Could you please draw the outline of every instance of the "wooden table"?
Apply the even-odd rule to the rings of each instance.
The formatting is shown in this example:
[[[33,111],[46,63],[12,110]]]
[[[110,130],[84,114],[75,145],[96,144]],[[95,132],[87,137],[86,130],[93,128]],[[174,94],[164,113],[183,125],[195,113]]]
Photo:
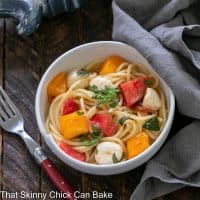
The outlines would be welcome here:
[[[97,1],[99,0],[93,0],[84,8],[73,13],[62,15],[50,20],[44,20],[38,30],[29,37],[23,38],[13,33],[14,28],[12,20],[0,19],[0,82],[18,107],[24,116],[26,129],[34,139],[40,143],[62,172],[72,183],[75,189],[84,192],[91,192],[95,190],[100,192],[104,191],[113,193],[115,200],[127,200],[139,182],[145,166],[143,166],[128,173],[114,176],[99,176],[89,175],[78,172],[67,166],[55,157],[42,140],[36,123],[34,111],[34,102],[36,90],[41,76],[52,61],[62,53],[78,45],[88,42],[103,40],[111,40],[112,24],[111,0]],[[18,137],[5,133],[3,130],[0,136],[0,163],[1,161],[0,170],[1,189],[10,192],[18,192],[22,191],[33,192],[48,192],[56,189],[35,163],[22,142]],[[200,190],[193,188],[185,188],[161,198],[164,200],[200,200]],[[176,123],[179,117],[176,117]]]

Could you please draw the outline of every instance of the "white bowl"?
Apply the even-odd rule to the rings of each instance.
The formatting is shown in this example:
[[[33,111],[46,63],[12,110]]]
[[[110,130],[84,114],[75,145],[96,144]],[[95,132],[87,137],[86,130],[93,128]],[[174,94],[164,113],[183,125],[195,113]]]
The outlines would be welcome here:
[[[111,55],[119,55],[130,61],[134,63],[138,62],[143,64],[146,69],[150,72],[159,76],[152,68],[145,58],[134,48],[126,44],[118,42],[108,41],[101,41],[99,42],[95,42],[82,45],[72,49],[63,54],[54,61],[49,67],[44,74],[40,82],[39,86],[37,90],[35,107],[36,115],[37,122],[42,136],[49,147],[54,153],[58,157],[65,163],[73,168],[86,173],[98,175],[109,175],[122,173],[133,169],[141,165],[150,159],[159,149],[162,145],[166,139],[171,128],[174,115],[175,106],[175,102],[173,93],[164,80],[160,78],[161,86],[165,94],[167,102],[168,111],[168,115],[166,123],[164,128],[160,135],[154,143],[147,149],[139,155],[129,160],[120,163],[108,165],[96,165],[82,162],[72,158],[63,152],[58,146],[50,134],[48,134],[45,128],[45,121],[48,108],[47,93],[47,85],[54,76],[60,72],[66,71],[75,67],[79,67],[83,66],[91,61],[102,59],[107,57]]]

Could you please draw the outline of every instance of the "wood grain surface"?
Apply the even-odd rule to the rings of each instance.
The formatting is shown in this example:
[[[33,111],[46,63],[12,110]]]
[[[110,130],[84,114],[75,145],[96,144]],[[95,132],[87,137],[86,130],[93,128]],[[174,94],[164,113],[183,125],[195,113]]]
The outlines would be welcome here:
[[[122,175],[108,176],[98,176],[83,174],[72,169],[56,158],[44,143],[41,137],[36,123],[34,111],[34,102],[36,90],[40,79],[42,75],[52,61],[62,53],[78,45],[88,42],[103,40],[111,40],[112,26],[112,21],[111,0],[97,1],[99,0],[92,0],[84,8],[72,13],[66,13],[51,19],[44,19],[42,23],[36,32],[30,36],[25,38],[16,35],[14,27],[15,25],[13,21],[9,19],[0,19],[0,82],[13,100],[24,116],[26,129],[30,135],[42,145],[50,158],[54,161],[59,170],[70,180],[75,189],[84,192],[91,192],[95,190],[101,192],[112,192],[114,196],[113,200],[128,200],[131,194],[138,184],[145,168],[145,165]],[[17,136],[4,132],[0,132],[0,163],[0,176],[1,190],[5,190],[9,192],[19,192],[23,190],[30,192],[49,192],[56,189],[35,163],[22,142]],[[158,199],[161,200],[200,200],[200,189],[187,187]],[[175,122],[177,122],[182,117],[177,115]],[[174,126],[173,130],[176,131],[181,127]],[[187,124],[188,119],[183,118]]]
[[[3,76],[4,64],[3,59],[4,61],[4,31],[5,33],[4,26],[4,19],[0,19],[0,85],[3,85]],[[0,127],[0,182],[1,188],[0,190],[2,190],[2,164],[3,148],[3,131]]]

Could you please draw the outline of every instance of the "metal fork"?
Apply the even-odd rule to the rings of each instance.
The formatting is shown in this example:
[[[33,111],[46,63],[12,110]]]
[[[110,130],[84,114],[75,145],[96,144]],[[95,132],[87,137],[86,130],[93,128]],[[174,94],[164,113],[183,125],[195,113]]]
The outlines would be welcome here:
[[[23,118],[21,114],[17,108],[10,99],[0,85],[0,126],[4,129],[9,132],[17,135],[21,137],[25,143],[29,151],[36,161],[42,168],[53,182],[59,191],[60,191],[67,194],[64,196],[68,199],[76,199],[74,196],[74,192],[69,184],[56,168],[55,166],[49,158],[47,158],[40,145],[29,136],[24,129],[24,122]]]

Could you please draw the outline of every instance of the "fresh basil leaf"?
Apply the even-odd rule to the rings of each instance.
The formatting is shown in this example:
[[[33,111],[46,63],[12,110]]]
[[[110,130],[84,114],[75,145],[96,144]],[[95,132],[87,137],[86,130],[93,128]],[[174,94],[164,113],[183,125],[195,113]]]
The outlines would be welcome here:
[[[154,79],[148,79],[150,80],[144,79],[144,82],[146,86],[151,87],[154,83]]]
[[[113,153],[112,157],[113,163],[117,163],[122,161],[122,160],[126,158],[126,154],[127,153],[123,152],[121,157],[120,160],[118,160],[115,153]]]
[[[126,158],[126,153],[124,151],[123,153],[120,160],[121,161]]]
[[[86,135],[82,135],[80,136],[79,137],[80,141],[83,142],[87,139],[87,136]]]
[[[84,115],[84,112],[81,111],[77,111],[77,114],[80,115]]]
[[[146,122],[143,126],[143,128],[154,131],[159,131],[160,130],[158,118],[156,117],[154,117],[152,118]]]
[[[114,102],[109,103],[109,105],[111,108],[115,108],[117,106],[117,102],[116,101]]]
[[[100,141],[98,139],[94,139],[90,141],[85,141],[83,144],[86,146],[91,146],[95,145]]]
[[[130,119],[131,118],[127,116],[123,116],[123,117],[119,119],[119,124],[122,125],[123,125],[126,120]]]
[[[117,97],[120,91],[118,88],[112,87],[105,87],[104,89],[100,89],[100,90],[94,85],[90,87],[90,89],[94,94],[93,98],[96,99],[97,99],[97,105],[103,104],[107,103],[111,108],[113,108],[117,106]]]
[[[115,153],[113,153],[112,158],[113,163],[118,163],[119,161],[117,158]]]
[[[93,133],[97,134],[101,133],[101,131],[98,126],[94,125],[93,124],[92,129]]]
[[[78,76],[88,76],[88,72],[84,69],[78,69],[80,70],[76,70],[78,71],[76,72]]]
[[[84,144],[82,145],[88,146],[92,146],[98,144],[103,138],[103,134],[101,130],[96,126],[92,126],[92,128],[93,132],[86,135],[83,135],[79,137],[80,141]]]

